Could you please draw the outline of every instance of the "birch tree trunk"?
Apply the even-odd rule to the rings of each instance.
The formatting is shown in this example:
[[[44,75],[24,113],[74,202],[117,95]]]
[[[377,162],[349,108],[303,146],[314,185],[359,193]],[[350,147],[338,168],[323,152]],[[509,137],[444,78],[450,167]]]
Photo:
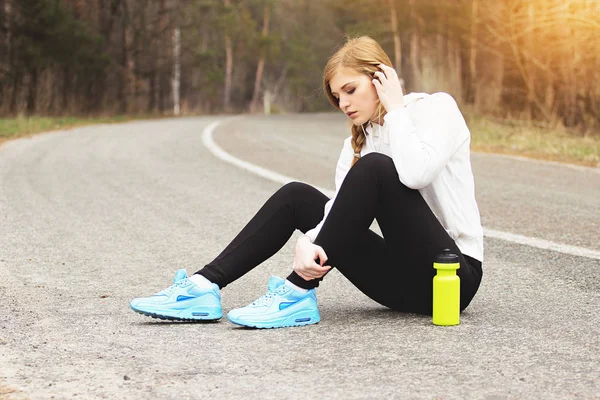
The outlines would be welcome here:
[[[232,46],[232,42],[230,37],[228,33],[226,32],[224,37],[225,45],[226,62],[225,71],[224,103],[224,108],[225,112],[231,112],[230,98],[231,100],[232,77],[233,55]],[[226,8],[232,7],[231,6],[230,0],[224,0],[224,4]]]
[[[477,88],[477,57],[478,35],[478,0],[472,0],[471,9],[471,24],[470,41],[469,64],[470,73],[469,96],[474,105],[475,112],[479,112],[480,107]]]
[[[419,17],[416,10],[415,0],[409,0],[410,12],[410,18],[414,25],[413,26],[410,35],[410,53],[411,75],[412,81],[410,85],[411,92],[412,91],[418,90],[421,84],[421,80],[420,55],[420,24]]]
[[[264,7],[264,13],[262,35],[263,44],[261,46],[260,57],[257,65],[253,95],[250,107],[250,112],[256,112],[259,107],[259,98],[262,79],[264,68],[266,53],[264,46],[264,41],[268,36],[269,31],[270,11],[268,2],[265,2]]]
[[[595,55],[594,60],[594,65],[591,79],[592,85],[589,94],[592,113],[596,118],[599,123],[600,121],[600,35],[597,35],[594,41],[591,45],[592,51]],[[600,3],[590,0],[591,15],[600,15]]]
[[[270,90],[266,89],[264,93],[263,100],[264,114],[266,115],[270,115],[271,111],[271,94]]]
[[[173,111],[175,116],[179,116],[180,112],[180,47],[180,29],[178,25],[174,30],[173,39],[173,49],[174,71],[172,86],[173,86],[173,97],[174,107]]]
[[[128,101],[127,97],[129,85],[128,73],[129,57],[128,39],[130,39],[130,35],[128,36],[129,14],[128,9],[127,0],[123,0],[121,4],[122,8],[121,17],[121,58],[120,81],[118,90],[119,112],[122,114],[126,114],[128,110]]]
[[[504,89],[505,63],[506,64],[504,47],[508,30],[506,26],[507,5],[502,2],[494,2],[496,3],[486,4],[485,11],[478,13],[480,17],[480,25],[481,29],[479,41],[482,45],[480,48],[480,56],[478,61],[479,69],[477,76],[476,89],[480,111],[487,112],[498,115],[501,108],[501,102]]]
[[[157,80],[158,88],[158,107],[161,114],[165,109],[165,99],[168,98],[166,93],[168,85],[168,78],[166,75],[166,68],[168,57],[167,55],[170,41],[166,31],[168,22],[168,16],[166,6],[166,0],[161,0],[159,7],[159,31],[158,33],[160,38],[158,41],[160,47],[158,53],[158,82]]]
[[[401,43],[400,36],[398,31],[397,10],[395,0],[389,0],[390,11],[391,29],[393,37],[394,45],[394,63],[395,69],[400,80],[401,85],[404,86],[404,81],[402,75],[402,68]]]
[[[578,101],[578,81],[577,83],[578,73],[577,68],[580,63],[581,55],[576,45],[574,45],[566,55],[565,60],[565,69],[567,80],[563,96],[567,99],[568,103],[566,118],[567,126],[571,127],[575,127],[581,122],[580,117],[580,111]],[[574,38],[574,31],[572,27],[567,26],[567,38]]]
[[[148,91],[146,107],[146,111],[150,113],[154,112],[156,105],[156,72],[157,56],[146,58],[143,64],[146,74],[147,85]],[[149,24],[143,24],[142,39],[144,42],[148,42],[156,33],[156,23],[152,16],[152,12],[150,10],[148,16]],[[142,17],[145,22],[146,19],[146,7],[142,11]]]
[[[542,102],[544,106],[549,112],[551,116],[551,120],[550,122],[552,126],[556,126],[559,120],[557,113],[555,90],[555,77],[553,72],[546,71],[545,76],[546,80],[541,85],[543,98]],[[554,8],[556,4],[557,0],[546,0],[544,8],[544,17],[547,19],[551,19],[554,12]],[[549,66],[553,64],[556,57],[555,51],[545,51],[545,64]],[[544,40],[550,42],[552,41],[552,36],[546,33]]]
[[[536,83],[535,74],[532,70],[532,66],[526,55],[523,56],[523,65],[525,73],[525,77],[528,81],[527,88],[527,100],[525,109],[527,122],[531,124],[533,116],[533,105],[536,94]],[[535,20],[534,5],[530,2],[527,6],[527,25],[526,27],[529,32],[526,37],[525,49],[525,53],[530,55],[533,51],[534,42],[534,34]]]

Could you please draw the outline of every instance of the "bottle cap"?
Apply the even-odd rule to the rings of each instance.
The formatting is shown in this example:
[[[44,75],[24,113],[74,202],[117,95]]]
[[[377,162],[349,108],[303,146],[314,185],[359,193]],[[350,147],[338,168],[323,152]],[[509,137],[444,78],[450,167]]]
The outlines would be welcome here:
[[[438,254],[435,258],[435,263],[450,264],[457,263],[461,262],[457,254],[452,253],[450,249],[444,249],[442,253]]]

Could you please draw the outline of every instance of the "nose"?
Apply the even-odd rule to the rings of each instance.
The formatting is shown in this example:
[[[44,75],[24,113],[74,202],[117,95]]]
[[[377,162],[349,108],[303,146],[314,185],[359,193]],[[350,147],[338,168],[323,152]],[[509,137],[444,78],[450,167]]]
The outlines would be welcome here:
[[[340,96],[339,105],[339,106],[342,111],[346,111],[346,109],[349,105],[349,103],[348,99],[344,96]]]

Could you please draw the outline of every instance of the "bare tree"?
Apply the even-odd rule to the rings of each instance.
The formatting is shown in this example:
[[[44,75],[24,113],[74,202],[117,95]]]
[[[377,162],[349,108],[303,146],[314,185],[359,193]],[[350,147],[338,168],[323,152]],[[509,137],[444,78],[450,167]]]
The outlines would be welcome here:
[[[165,103],[168,98],[169,79],[167,71],[168,61],[170,58],[168,54],[170,47],[170,32],[167,28],[169,21],[169,15],[165,0],[160,0],[159,7],[159,25],[158,23],[159,47],[157,64],[158,80],[158,108],[161,113],[167,108]]]
[[[266,40],[268,36],[269,32],[270,12],[270,6],[268,0],[265,0],[264,5],[263,24],[261,40],[262,41],[261,45],[260,56],[257,67],[256,72],[255,81],[252,99],[250,106],[250,111],[253,112],[257,111],[259,107],[259,97],[261,85],[265,62],[266,52],[265,45],[266,47]]]
[[[225,42],[225,51],[226,57],[225,76],[224,99],[224,108],[225,112],[230,112],[231,108],[230,101],[231,96],[232,80],[233,58],[232,42],[229,33],[225,32],[224,38]],[[228,12],[231,6],[230,0],[224,0],[224,4]]]
[[[173,76],[172,81],[173,103],[173,112],[175,116],[179,116],[180,112],[180,94],[181,72],[181,33],[179,19],[179,14],[178,1],[175,4],[175,26],[173,30]]]
[[[400,35],[398,29],[398,20],[397,15],[396,0],[388,0],[390,9],[390,17],[391,27],[394,44],[394,63],[397,74],[399,76],[401,84],[404,85],[404,82],[402,74],[402,51]]]
[[[400,78],[406,80],[407,91],[446,91],[473,107],[474,112],[531,121],[535,125],[555,126],[561,124],[581,132],[597,132],[600,125],[600,3],[596,0],[503,0],[499,1],[465,0],[442,2],[431,0],[317,1],[309,0],[17,0],[0,0],[0,113],[89,114],[152,112],[216,112],[246,109],[318,111],[328,106],[321,92],[322,64],[345,35],[369,34],[379,41],[389,53]]]
[[[492,3],[482,3],[486,6],[484,10],[478,10],[478,14],[480,23],[478,31],[476,47],[477,55],[475,58],[475,68],[476,78],[474,91],[476,95],[476,109],[485,112],[491,112],[497,115],[500,108],[504,88],[505,66],[505,52],[503,51],[504,41],[496,35],[490,33],[490,31],[498,31],[497,25],[503,25],[505,20],[502,16],[506,10],[506,6],[504,2],[496,2]]]
[[[128,111],[129,73],[130,63],[130,56],[129,52],[131,47],[131,37],[128,5],[126,0],[121,0],[121,61],[119,78],[120,82],[118,86],[118,92],[119,112],[125,115]]]
[[[478,112],[480,107],[477,89],[477,57],[478,35],[478,0],[471,0],[471,22],[469,58],[469,63],[470,83],[469,87],[471,100],[474,105],[475,111]]]
[[[178,25],[174,30],[173,35],[173,51],[174,71],[172,84],[173,88],[174,115],[178,116],[180,113],[180,70],[181,66],[180,53],[181,44],[180,33],[180,29]]]
[[[422,76],[420,64],[420,32],[423,22],[416,9],[416,0],[409,0],[410,18],[413,24],[410,35],[410,54],[411,76],[412,81],[409,87],[413,90],[417,89],[420,85]]]

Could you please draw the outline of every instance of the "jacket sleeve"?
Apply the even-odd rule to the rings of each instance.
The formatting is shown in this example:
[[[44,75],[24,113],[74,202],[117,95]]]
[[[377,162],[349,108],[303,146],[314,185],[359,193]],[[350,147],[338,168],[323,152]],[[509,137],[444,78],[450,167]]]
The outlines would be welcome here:
[[[348,137],[345,141],[337,163],[335,177],[335,183],[336,189],[335,194],[325,205],[324,212],[324,216],[320,223],[314,228],[305,233],[310,239],[313,244],[324,223],[332,207],[341,186],[351,166],[354,153],[351,143],[351,137]]]
[[[415,110],[417,126],[414,125],[406,108],[395,110],[387,114],[384,118],[385,123],[389,125],[389,139],[392,156],[400,181],[409,188],[420,189],[428,185],[434,180],[447,164],[452,155],[456,152],[460,145],[459,140],[460,129],[458,124],[460,112],[454,98],[446,93],[436,93],[422,100],[429,103],[419,105],[423,108]]]

